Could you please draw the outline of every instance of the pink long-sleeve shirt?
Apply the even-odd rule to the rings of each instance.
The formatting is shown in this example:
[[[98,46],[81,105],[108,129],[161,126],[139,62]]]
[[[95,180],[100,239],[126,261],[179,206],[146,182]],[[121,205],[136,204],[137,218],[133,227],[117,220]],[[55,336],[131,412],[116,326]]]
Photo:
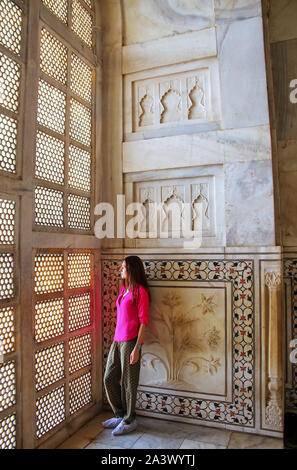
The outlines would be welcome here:
[[[148,291],[143,286],[139,285],[139,297],[137,307],[133,301],[132,292],[130,291],[123,297],[122,297],[125,290],[124,286],[121,287],[119,295],[116,301],[117,311],[117,322],[114,337],[114,341],[127,341],[138,336],[139,327],[141,323],[148,325],[149,298]]]

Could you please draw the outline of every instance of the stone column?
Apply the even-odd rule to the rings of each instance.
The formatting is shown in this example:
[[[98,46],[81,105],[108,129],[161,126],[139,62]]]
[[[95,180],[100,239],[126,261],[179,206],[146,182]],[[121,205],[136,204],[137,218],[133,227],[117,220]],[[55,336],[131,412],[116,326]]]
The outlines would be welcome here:
[[[268,398],[266,407],[265,418],[266,424],[279,428],[283,428],[283,366],[282,368],[283,359],[282,351],[283,345],[283,327],[281,301],[281,284],[282,286],[281,272],[265,272],[265,284],[268,289],[269,295],[269,308],[268,331],[268,347],[267,376]]]

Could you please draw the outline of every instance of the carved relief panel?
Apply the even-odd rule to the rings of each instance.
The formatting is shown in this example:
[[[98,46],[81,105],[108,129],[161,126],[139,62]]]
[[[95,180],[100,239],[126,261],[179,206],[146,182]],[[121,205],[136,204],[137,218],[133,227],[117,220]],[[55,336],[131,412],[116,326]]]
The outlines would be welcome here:
[[[174,178],[178,170],[165,171],[137,174],[125,174],[125,190],[127,207],[132,202],[141,203],[139,226],[135,228],[139,231],[135,246],[155,246],[153,243],[174,244],[174,239],[182,242],[191,236],[197,237],[202,235],[202,241],[201,246],[215,246],[224,242],[224,190],[222,168],[212,166],[211,170],[213,174],[209,174],[210,167],[200,168],[183,171],[179,178]],[[126,246],[130,246],[131,241],[126,239]]]
[[[165,391],[168,393],[179,390],[185,395],[198,396],[202,394],[214,399],[231,399],[232,379],[230,375],[231,367],[231,287],[230,283],[218,282],[214,283],[206,282],[198,285],[194,282],[172,282],[157,281],[149,283],[152,296],[150,310],[150,323],[145,335],[145,343],[142,353],[142,364],[140,376],[140,389]]]
[[[182,124],[186,125],[204,123],[219,120],[218,87],[217,66],[215,58],[193,62],[187,66],[190,70],[184,71],[185,65],[172,66],[129,75],[125,77],[125,128],[126,134],[154,129],[170,127]]]

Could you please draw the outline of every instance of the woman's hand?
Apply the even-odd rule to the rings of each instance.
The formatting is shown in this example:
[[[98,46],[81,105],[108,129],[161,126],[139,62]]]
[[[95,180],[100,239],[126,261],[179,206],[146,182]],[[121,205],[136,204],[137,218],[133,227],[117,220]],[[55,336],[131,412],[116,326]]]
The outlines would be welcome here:
[[[132,365],[138,362],[139,358],[139,348],[135,346],[130,355],[130,364]]]

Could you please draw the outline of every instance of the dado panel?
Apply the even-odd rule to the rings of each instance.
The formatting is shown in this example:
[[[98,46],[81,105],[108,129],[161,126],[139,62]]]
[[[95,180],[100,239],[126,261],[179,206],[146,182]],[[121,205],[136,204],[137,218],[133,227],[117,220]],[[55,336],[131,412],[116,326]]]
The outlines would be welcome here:
[[[278,247],[258,248],[253,247],[244,252],[234,248],[211,254],[205,249],[200,254],[182,255],[177,253],[157,254],[148,249],[141,256],[150,288],[151,296],[148,325],[145,332],[141,361],[141,369],[136,408],[137,414],[162,417],[167,419],[281,437],[283,429],[283,376],[280,368],[282,348],[281,269],[281,254]],[[116,299],[119,292],[121,263],[124,257],[136,251],[126,250],[122,253],[103,255],[102,264],[103,319],[103,346],[104,368],[116,325]],[[104,403],[108,406],[105,395]]]
[[[199,396],[203,395],[209,399],[232,401],[232,395],[230,375],[232,367],[231,321],[232,317],[231,305],[231,282],[201,282],[197,286],[197,282],[168,281],[150,281],[150,287],[151,293],[150,324],[145,337],[145,344],[142,351],[142,365],[139,390],[171,394],[175,394],[177,390],[187,396]]]

